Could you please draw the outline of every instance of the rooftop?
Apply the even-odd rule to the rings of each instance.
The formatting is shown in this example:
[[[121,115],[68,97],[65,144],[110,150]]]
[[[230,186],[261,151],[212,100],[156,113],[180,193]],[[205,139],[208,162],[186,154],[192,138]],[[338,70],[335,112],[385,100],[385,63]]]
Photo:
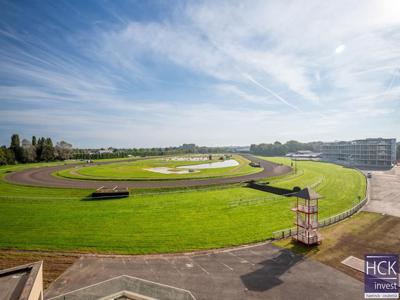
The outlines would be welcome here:
[[[36,279],[42,266],[42,261],[34,263],[20,266],[3,270],[0,271],[0,294],[2,300],[23,300],[28,299]]]
[[[322,198],[322,196],[317,193],[310,188],[308,187],[305,188],[293,196],[304,199],[314,200]]]
[[[50,299],[50,300],[87,299],[116,300],[178,300],[195,300],[194,296],[189,291],[171,286],[154,282],[147,280],[125,275],[121,275],[101,282],[96,284],[87,286]]]

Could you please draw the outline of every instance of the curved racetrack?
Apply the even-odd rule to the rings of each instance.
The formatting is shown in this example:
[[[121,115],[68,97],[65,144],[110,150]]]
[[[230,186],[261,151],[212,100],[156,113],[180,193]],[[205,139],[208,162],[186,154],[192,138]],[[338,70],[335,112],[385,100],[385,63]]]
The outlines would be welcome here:
[[[72,188],[79,188],[84,189],[97,188],[101,186],[108,187],[117,186],[131,188],[157,188],[180,187],[188,187],[227,184],[238,183],[253,180],[257,180],[269,177],[283,175],[289,173],[292,169],[287,166],[281,165],[263,160],[251,155],[241,155],[245,158],[251,161],[260,163],[262,171],[254,174],[233,177],[221,178],[197,179],[164,180],[134,181],[112,181],[80,180],[57,177],[52,174],[58,171],[74,167],[82,164],[72,164],[48,167],[43,167],[28,169],[12,173],[6,176],[6,180],[12,183],[25,185],[51,187]],[[107,164],[116,162],[104,162],[93,164],[96,165]]]

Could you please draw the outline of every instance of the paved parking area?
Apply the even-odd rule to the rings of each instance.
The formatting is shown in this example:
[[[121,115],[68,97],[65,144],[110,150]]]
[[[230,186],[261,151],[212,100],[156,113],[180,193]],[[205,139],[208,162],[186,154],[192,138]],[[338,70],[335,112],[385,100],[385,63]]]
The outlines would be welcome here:
[[[326,299],[363,299],[363,284],[355,279],[330,267],[315,261],[306,259],[289,251],[274,246],[269,243],[264,244],[221,251],[199,254],[162,255],[154,256],[96,257],[86,256],[82,257],[61,276],[51,284],[45,295],[46,299],[121,275],[128,275],[188,290],[199,300],[224,299]]]
[[[373,177],[370,179],[370,199],[365,208],[366,211],[389,214],[393,216],[400,217],[400,166],[397,166],[392,169],[388,171],[371,171]]]

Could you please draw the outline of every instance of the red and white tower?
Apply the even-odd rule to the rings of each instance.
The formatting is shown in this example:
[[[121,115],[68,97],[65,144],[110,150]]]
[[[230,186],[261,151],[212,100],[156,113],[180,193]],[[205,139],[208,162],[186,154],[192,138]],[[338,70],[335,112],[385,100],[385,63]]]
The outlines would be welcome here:
[[[297,197],[296,206],[292,209],[296,215],[295,217],[296,233],[293,237],[293,239],[306,245],[312,245],[317,244],[321,242],[321,237],[318,232],[318,201],[321,197],[319,194],[307,187],[293,196]]]

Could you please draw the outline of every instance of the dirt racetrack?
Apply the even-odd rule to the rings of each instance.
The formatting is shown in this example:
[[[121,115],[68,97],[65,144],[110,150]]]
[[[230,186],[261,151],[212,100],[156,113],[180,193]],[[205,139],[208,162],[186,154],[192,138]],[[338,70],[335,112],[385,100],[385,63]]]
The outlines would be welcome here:
[[[11,183],[24,185],[68,188],[95,189],[102,186],[107,187],[111,187],[115,186],[131,188],[161,188],[184,187],[189,187],[215,185],[238,183],[253,180],[257,180],[269,177],[283,175],[288,173],[292,170],[290,167],[269,162],[251,155],[243,154],[242,156],[247,159],[254,162],[258,162],[263,170],[258,173],[240,176],[223,178],[195,179],[167,180],[131,181],[115,181],[77,180],[58,177],[51,175],[55,172],[65,169],[74,167],[79,164],[72,164],[57,166],[33,168],[15,172],[6,176],[5,180]],[[116,162],[104,162],[93,164],[107,164]]]

